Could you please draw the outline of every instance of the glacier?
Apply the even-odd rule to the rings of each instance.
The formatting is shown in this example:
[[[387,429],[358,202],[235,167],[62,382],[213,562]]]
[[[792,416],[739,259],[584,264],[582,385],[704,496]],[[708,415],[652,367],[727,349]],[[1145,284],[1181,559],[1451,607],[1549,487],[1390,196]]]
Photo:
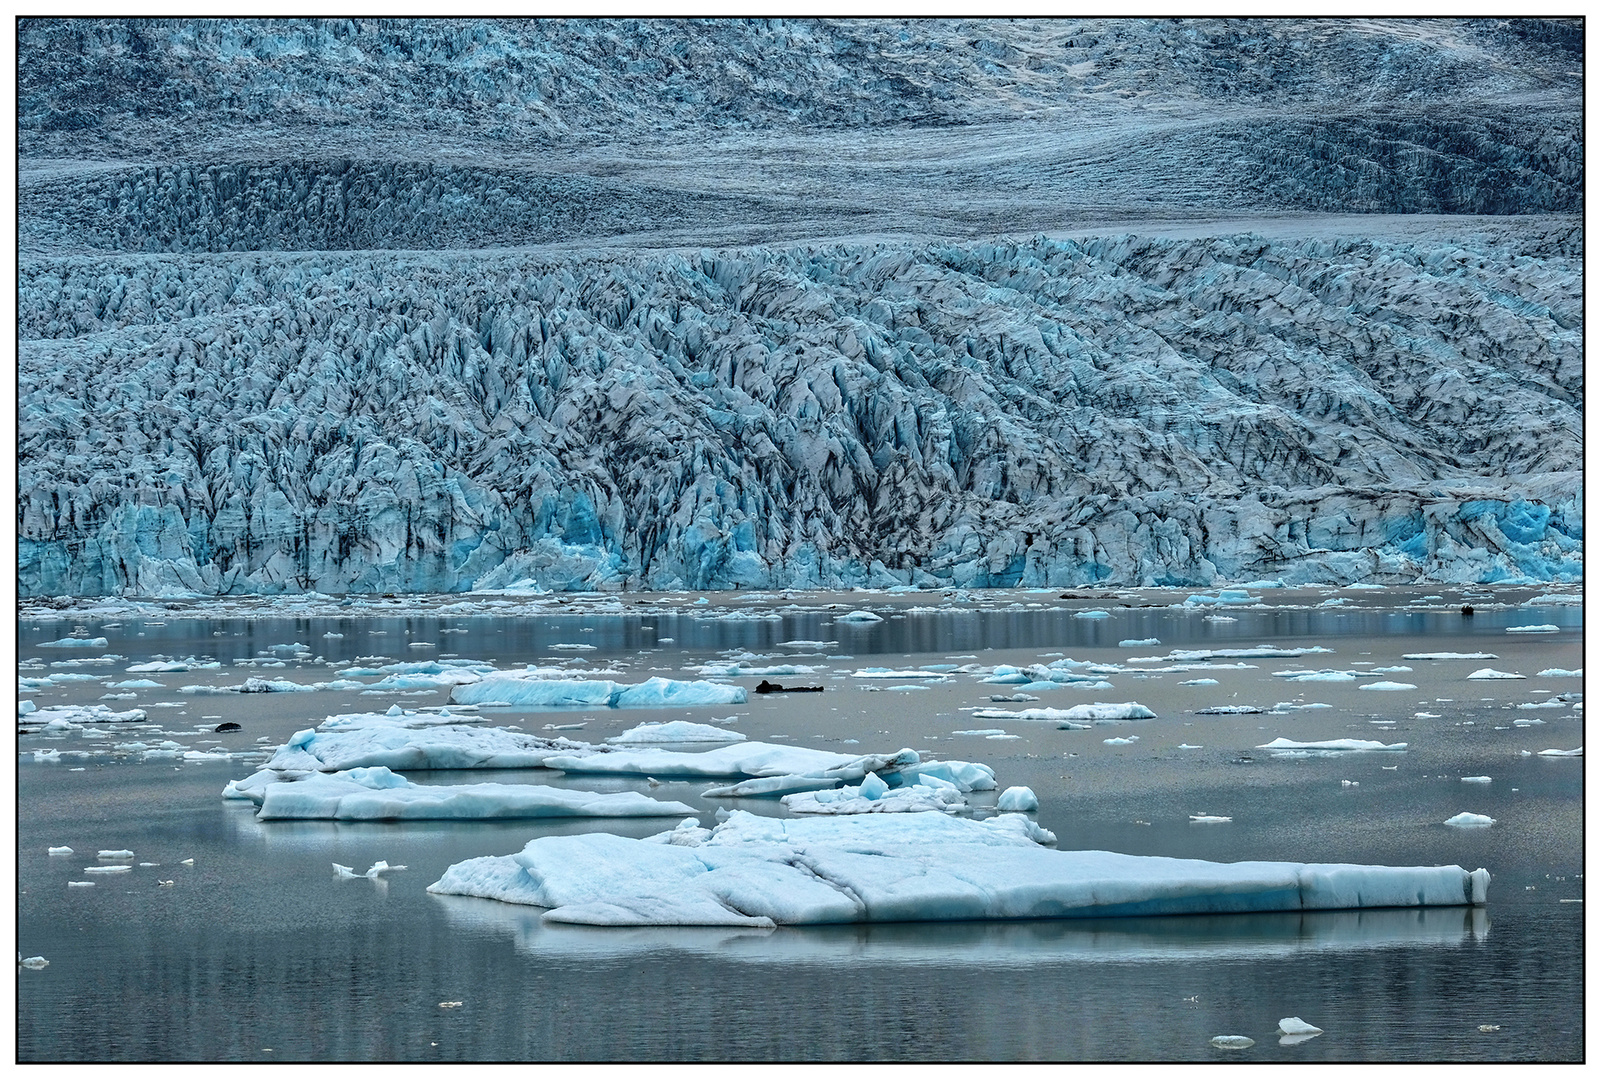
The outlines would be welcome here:
[[[18,584],[21,596],[203,597],[240,594],[1147,585],[1208,588],[1196,603],[1225,608],[1261,584],[1582,581],[1583,26],[1564,20],[982,20],[452,22],[26,19],[18,28]]]
[[[845,814],[774,820],[736,811],[710,831],[690,819],[671,832],[641,841],[604,833],[534,838],[517,855],[472,858],[451,866],[428,890],[440,894],[477,896],[544,908],[546,921],[619,926],[666,925],[759,926],[967,919],[1063,918],[1484,904],[1490,874],[1457,866],[1395,867],[1269,862],[1220,863],[1093,851],[1055,851],[1041,846],[1047,835],[1022,814],[1004,814],[978,822],[938,813]]]

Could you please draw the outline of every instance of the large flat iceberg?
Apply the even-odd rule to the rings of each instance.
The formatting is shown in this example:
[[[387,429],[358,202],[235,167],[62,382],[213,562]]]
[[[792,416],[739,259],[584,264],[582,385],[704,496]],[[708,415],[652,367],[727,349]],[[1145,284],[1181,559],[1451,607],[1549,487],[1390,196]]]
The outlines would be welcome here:
[[[1054,851],[1035,842],[1042,831],[1022,814],[1006,814],[979,822],[939,813],[833,815],[780,820],[736,812],[711,831],[685,824],[667,834],[640,841],[604,833],[536,838],[515,855],[472,859],[452,865],[429,892],[475,896],[542,907],[547,921],[617,926],[676,925],[766,926],[796,924],[1092,917],[1483,904],[1490,874],[1457,867],[1395,867],[1274,862],[1218,863],[1097,851]]]
[[[328,774],[314,773],[296,781],[267,784],[258,815],[260,819],[376,820],[455,819],[512,819],[558,817],[605,817],[676,816],[694,812],[681,802],[660,801],[637,792],[598,793],[545,786],[490,783],[432,786],[416,784],[384,767],[369,767]]]
[[[640,684],[622,684],[607,680],[524,678],[507,675],[496,675],[453,689],[450,700],[455,703],[472,704],[500,703],[531,708],[545,708],[579,706],[620,708],[741,704],[747,701],[747,691],[741,686],[701,681],[683,681],[653,677]]]
[[[332,717],[318,728],[298,731],[265,764],[265,769],[331,772],[374,765],[403,770],[426,769],[517,768],[543,767],[550,757],[605,753],[605,749],[562,738],[551,739],[504,729],[449,724],[421,727],[408,725],[409,718],[364,714]]]

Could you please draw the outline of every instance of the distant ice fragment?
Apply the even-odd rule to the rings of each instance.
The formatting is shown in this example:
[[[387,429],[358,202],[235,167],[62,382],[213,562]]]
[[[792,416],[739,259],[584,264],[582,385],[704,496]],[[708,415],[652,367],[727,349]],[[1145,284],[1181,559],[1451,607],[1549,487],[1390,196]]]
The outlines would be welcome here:
[[[1488,776],[1473,776],[1469,777],[1460,777],[1461,782],[1483,784],[1487,784],[1492,782],[1492,778]]]
[[[1322,1034],[1324,1030],[1306,1022],[1298,1017],[1288,1017],[1280,1020],[1278,1026],[1278,1032],[1281,1036],[1310,1038]]]
[[[884,621],[882,616],[868,610],[856,610],[835,617],[834,622],[851,622],[868,623]]]
[[[1471,660],[1494,659],[1498,658],[1496,654],[1481,652],[1464,653],[1454,652],[1434,652],[1430,653],[1415,653],[1403,654],[1403,659],[1420,660]]]
[[[1255,1040],[1241,1035],[1222,1035],[1211,1038],[1210,1045],[1222,1049],[1246,1049],[1255,1045]]]
[[[1584,672],[1583,667],[1571,670],[1556,668],[1548,668],[1536,673],[1536,677],[1570,677],[1583,678]]]
[[[1377,682],[1359,686],[1358,689],[1363,690],[1386,691],[1397,691],[1414,690],[1418,687],[1414,684],[1382,680]]]
[[[1471,680],[1522,679],[1527,678],[1520,674],[1504,672],[1489,668],[1482,668],[1469,674],[1465,678]]]
[[[744,741],[747,737],[739,732],[713,726],[685,721],[671,721],[660,723],[644,723],[605,741],[612,744],[707,743]]]
[[[35,647],[46,648],[106,648],[109,640],[104,637],[86,638],[77,638],[68,637],[40,643]]]
[[[1280,737],[1267,744],[1261,744],[1256,748],[1274,750],[1298,750],[1343,752],[1350,751],[1404,751],[1407,747],[1407,743],[1385,744],[1368,740],[1346,739],[1306,742],[1299,742]]]
[[[1539,752],[1538,756],[1559,757],[1583,757],[1583,747],[1581,746],[1571,750],[1549,749],[1543,750]]]
[[[1156,646],[1161,644],[1160,640],[1156,638],[1145,638],[1143,639],[1126,639],[1119,641],[1118,646],[1122,648]]]
[[[1480,827],[1494,824],[1494,819],[1488,816],[1466,812],[1462,812],[1446,820],[1444,824],[1452,826],[1467,827]]]
[[[1233,821],[1232,816],[1221,816],[1201,814],[1191,814],[1190,819],[1191,823],[1228,823]]]
[[[69,855],[74,853],[74,849],[68,846],[54,846],[48,848],[48,854],[55,855]]]
[[[1560,628],[1553,624],[1538,624],[1504,628],[1506,633],[1554,633],[1559,632]]]
[[[19,952],[18,964],[22,967],[31,970],[41,970],[49,965],[49,961],[41,955],[29,957],[25,959],[21,957]]]

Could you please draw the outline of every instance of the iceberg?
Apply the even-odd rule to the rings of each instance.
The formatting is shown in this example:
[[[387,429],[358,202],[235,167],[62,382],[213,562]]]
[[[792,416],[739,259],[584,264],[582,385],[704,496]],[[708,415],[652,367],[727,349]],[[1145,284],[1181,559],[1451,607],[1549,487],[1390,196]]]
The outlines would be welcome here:
[[[1525,625],[1505,628],[1506,633],[1556,633],[1561,629],[1555,624],[1538,624],[1536,625]]]
[[[1543,750],[1539,752],[1538,756],[1557,757],[1583,757],[1583,747],[1581,746],[1571,750],[1549,749]]]
[[[325,774],[317,773],[265,785],[257,817],[262,820],[306,819],[325,820],[417,820],[448,819],[481,820],[566,817],[681,816],[694,810],[681,802],[660,801],[636,792],[599,793],[543,786],[490,783],[455,785],[418,785],[384,767],[366,767]]]
[[[1335,752],[1370,751],[1403,751],[1407,749],[1407,743],[1385,744],[1376,741],[1353,739],[1342,739],[1307,742],[1299,742],[1280,737],[1267,744],[1261,744],[1256,748],[1278,751],[1312,751]]]
[[[1445,825],[1461,827],[1480,827],[1489,826],[1495,823],[1494,819],[1488,816],[1466,812],[1462,812],[1445,821]]]
[[[1403,654],[1403,659],[1422,660],[1471,660],[1494,659],[1498,658],[1496,654],[1481,652],[1464,653],[1460,652],[1433,652],[1429,653],[1413,653]]]
[[[695,753],[653,748],[617,751],[601,756],[578,754],[556,755],[550,758],[548,767],[575,773],[590,773],[707,778],[758,777],[778,777],[832,770],[836,780],[860,779],[865,773],[883,767],[869,762],[889,760],[882,756],[871,758],[828,751],[756,742],[749,742]],[[902,751],[910,756],[909,764],[917,763],[916,752]]]
[[[998,797],[996,805],[997,810],[1003,812],[1030,812],[1037,811],[1039,806],[1038,799],[1030,788],[1023,786],[1014,786],[1008,788]]]
[[[1357,688],[1361,690],[1386,691],[1401,691],[1418,689],[1416,684],[1412,684],[1386,680],[1381,680],[1376,682],[1362,685]]]
[[[863,623],[883,622],[883,617],[873,612],[865,610],[856,610],[835,617],[834,622]]]
[[[1083,704],[1064,709],[1048,707],[1038,707],[1019,710],[1007,710],[984,707],[972,710],[974,718],[1073,723],[1087,725],[1155,718],[1156,713],[1136,702]]]
[[[639,725],[619,735],[605,740],[612,744],[632,744],[737,742],[746,740],[745,734],[714,726],[683,721],[671,721],[662,723],[648,723]]]
[[[1487,668],[1481,668],[1464,677],[1470,680],[1499,680],[1522,679],[1527,678],[1520,674],[1503,672],[1495,669]]]
[[[609,749],[560,738],[553,739],[501,729],[449,724],[413,728],[378,715],[333,717],[331,729],[306,729],[295,733],[263,766],[273,771],[313,771],[332,772],[367,766],[381,766],[402,770],[429,769],[526,768],[548,767],[545,762],[556,755],[569,759],[580,754],[606,754]]]
[[[1583,667],[1571,670],[1556,668],[1548,668],[1537,672],[1536,678],[1557,677],[1568,677],[1583,678],[1584,671]]]
[[[580,706],[618,708],[742,704],[747,701],[747,692],[742,686],[701,681],[689,682],[653,677],[640,684],[620,684],[609,680],[557,679],[496,675],[457,687],[451,692],[450,702],[464,704],[501,704],[534,709]]]
[[[604,833],[535,838],[515,855],[474,858],[450,866],[428,892],[481,897],[541,907],[546,921],[619,926],[755,926],[980,919],[1065,918],[1484,904],[1489,874],[1457,867],[1398,867],[1272,862],[1218,863],[1097,851],[1054,851],[1041,845],[1048,835],[1023,814],[1004,814],[981,822],[941,813],[819,815],[780,820],[735,811],[710,831],[691,827],[641,841]]]
[[[103,637],[87,638],[77,638],[68,637],[40,643],[35,647],[44,648],[106,648],[109,640]]]

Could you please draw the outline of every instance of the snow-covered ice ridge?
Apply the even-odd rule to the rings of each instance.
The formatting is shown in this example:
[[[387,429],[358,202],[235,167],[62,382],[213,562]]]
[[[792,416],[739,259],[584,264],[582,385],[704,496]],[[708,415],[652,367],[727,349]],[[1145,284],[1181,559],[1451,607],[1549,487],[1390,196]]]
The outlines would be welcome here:
[[[46,22],[24,23],[19,37],[21,172],[19,319],[19,585],[23,596],[461,591],[528,584],[558,590],[874,586],[1210,585],[1218,581],[1550,581],[1582,578],[1580,485],[1582,154],[1577,85],[1582,32],[1563,22],[558,23]],[[518,57],[522,92],[492,108],[509,64]],[[153,78],[186,105],[129,89]],[[1287,210],[1408,216],[1305,218]]]

